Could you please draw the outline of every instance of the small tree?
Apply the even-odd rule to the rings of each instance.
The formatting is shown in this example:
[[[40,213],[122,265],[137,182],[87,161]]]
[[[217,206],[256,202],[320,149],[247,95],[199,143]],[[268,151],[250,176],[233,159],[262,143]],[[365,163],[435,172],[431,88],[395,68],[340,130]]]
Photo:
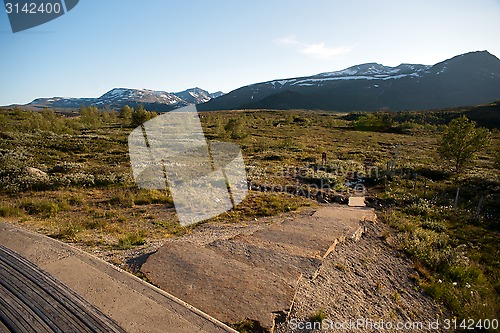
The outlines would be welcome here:
[[[129,123],[132,117],[132,115],[134,111],[134,109],[127,105],[124,106],[124,107],[120,109],[120,118],[122,118],[124,122]]]
[[[99,112],[99,110],[97,106],[92,106],[84,107],[86,106],[81,106],[80,111],[80,118],[82,123],[91,128],[97,128],[102,122]]]
[[[442,136],[439,140],[438,152],[441,157],[452,162],[454,170],[457,173],[461,172],[464,168],[474,160],[478,152],[486,146],[489,142],[490,134],[487,129],[480,128],[476,128],[476,124],[474,121],[470,121],[466,116],[463,116],[452,120],[446,128]]]
[[[362,131],[366,131],[385,132],[389,131],[393,127],[393,122],[392,115],[387,113],[372,113],[361,116],[353,122],[353,126],[355,130]]]
[[[153,118],[157,115],[155,112],[149,112],[144,108],[142,104],[140,105],[139,105],[137,109],[133,111],[131,118],[131,125],[134,127],[139,126],[145,122]]]

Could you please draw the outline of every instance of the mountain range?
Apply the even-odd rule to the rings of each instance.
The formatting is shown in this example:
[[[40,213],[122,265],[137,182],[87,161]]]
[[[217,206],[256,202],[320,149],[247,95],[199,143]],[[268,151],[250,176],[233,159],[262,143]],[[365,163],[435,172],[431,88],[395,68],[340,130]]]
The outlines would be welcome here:
[[[38,109],[46,107],[57,109],[78,108],[82,106],[94,105],[104,109],[118,109],[126,105],[135,107],[142,103],[147,110],[168,111],[191,104],[198,104],[198,110],[204,111],[240,109],[314,109],[344,111],[370,111],[383,110],[396,111],[447,108],[489,103],[500,99],[500,60],[485,50],[463,54],[433,65],[403,64],[396,67],[390,67],[375,63],[370,63],[353,66],[343,70],[318,74],[310,76],[275,80],[248,85],[225,94],[221,92],[211,93],[199,88],[194,88],[176,93],[140,89],[115,88],[98,98],[42,98],[36,99],[23,107]]]
[[[126,105],[136,107],[141,103],[147,110],[164,111],[168,111],[191,104],[198,104],[207,102],[213,98],[219,97],[224,94],[222,92],[210,93],[200,88],[192,88],[177,93],[173,93],[143,89],[115,88],[97,98],[64,98],[60,97],[46,98],[38,98],[25,106],[36,109],[40,108],[67,109],[78,108],[82,106],[89,106],[93,105],[105,109],[119,109]]]
[[[396,111],[429,109],[454,107],[487,103],[500,99],[500,59],[486,51],[478,51],[457,56],[434,65],[402,64],[396,67],[389,67],[376,63],[369,63],[355,66],[339,71],[323,73],[311,76],[269,81],[250,85],[237,89],[197,107],[201,111],[239,109],[315,109],[345,111],[364,111],[387,110]]]

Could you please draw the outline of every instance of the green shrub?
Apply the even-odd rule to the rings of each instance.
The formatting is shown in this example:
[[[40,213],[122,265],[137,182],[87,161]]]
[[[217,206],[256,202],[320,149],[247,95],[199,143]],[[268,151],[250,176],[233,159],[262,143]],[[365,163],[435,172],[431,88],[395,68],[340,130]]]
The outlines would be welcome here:
[[[404,251],[418,259],[428,266],[434,269],[438,269],[444,267],[449,263],[452,250],[448,245],[450,237],[442,233],[437,233],[431,230],[426,230],[421,228],[417,228],[412,231],[408,231],[398,234],[396,238],[401,247]]]
[[[235,139],[240,139],[244,138],[248,135],[244,129],[244,125],[245,125],[242,119],[240,118],[231,118],[224,127],[224,131],[229,134],[230,138]]]
[[[446,229],[445,225],[441,222],[436,221],[432,220],[426,220],[420,225],[425,229],[430,230],[438,232],[442,232],[446,231]]]
[[[80,206],[84,204],[85,203],[85,199],[82,195],[78,194],[72,194],[68,199],[68,204],[72,206]]]
[[[173,200],[171,196],[159,190],[140,190],[135,196],[133,200],[136,205],[161,204],[173,205]]]
[[[241,333],[260,333],[267,332],[267,330],[261,326],[261,324],[257,321],[247,319],[239,323],[231,325],[231,327]]]
[[[424,199],[418,199],[403,209],[406,214],[431,220],[440,220],[446,217],[450,217],[450,213],[448,207],[442,207],[434,205],[431,201]]]
[[[0,217],[18,217],[22,216],[24,212],[22,209],[11,203],[5,202],[1,202],[0,205]]]
[[[493,265],[496,261],[485,257],[485,253],[491,246],[493,254],[495,245],[491,243],[477,227],[466,224],[468,220],[461,211],[448,210],[446,215],[444,211],[432,212],[436,208],[426,202],[416,202],[411,207],[404,209],[405,213],[392,210],[380,214],[381,220],[400,231],[395,238],[395,245],[416,260],[416,268],[420,275],[416,280],[425,291],[435,299],[446,304],[453,314],[461,320],[465,318],[494,318],[498,310],[498,293],[495,288],[500,284],[495,276],[498,269]],[[465,237],[472,243],[457,245],[457,235]],[[473,244],[476,240],[476,231],[480,235],[482,244],[478,246]],[[433,219],[423,219],[419,214],[426,216],[434,215]],[[460,229],[453,229],[456,224]],[[488,262],[488,266],[481,266]]]
[[[120,191],[110,199],[109,203],[112,205],[119,205],[123,207],[129,208],[134,206],[134,194],[129,190],[124,190]]]
[[[76,239],[77,234],[81,232],[82,231],[82,227],[78,224],[77,224],[70,223],[66,225],[62,227],[61,227],[57,233],[51,235],[51,237],[66,241],[75,241]]]
[[[313,313],[310,318],[310,321],[314,323],[321,323],[326,319],[326,315],[323,309],[319,309]]]
[[[174,236],[181,236],[186,234],[190,228],[181,226],[179,223],[172,221],[154,221],[153,224],[158,227],[167,230],[169,234],[173,235]]]
[[[123,177],[114,173],[109,173],[107,174],[98,174],[94,176],[94,184],[97,186],[105,187],[111,185],[118,184],[123,182]]]
[[[129,233],[125,236],[121,238],[119,238],[118,243],[118,247],[121,249],[126,249],[130,248],[134,246],[143,245],[146,243],[145,236],[145,232],[141,230],[136,232]]]
[[[67,208],[67,203],[61,201],[57,202],[52,201],[45,199],[24,199],[19,203],[19,208],[23,209],[27,214],[32,215],[40,215],[41,217],[48,218],[53,217],[59,212]]]
[[[265,194],[257,196],[253,202],[251,202],[251,209],[253,209],[253,214],[256,216],[270,216],[278,214],[283,212],[287,212],[297,210],[300,206],[295,197],[291,197],[284,194],[263,193]],[[285,200],[284,196],[288,196],[289,200]]]
[[[361,131],[365,131],[384,132],[388,131],[392,128],[393,124],[392,116],[387,113],[372,113],[361,116],[353,122],[353,126],[355,130]]]
[[[90,187],[94,185],[95,185],[95,179],[94,175],[82,172],[76,172],[78,173],[73,173],[66,175],[66,179],[68,179],[70,184],[73,185],[85,187]]]
[[[71,162],[60,162],[53,166],[50,170],[51,173],[68,173],[72,171],[79,170],[83,169],[83,164],[79,163]]]

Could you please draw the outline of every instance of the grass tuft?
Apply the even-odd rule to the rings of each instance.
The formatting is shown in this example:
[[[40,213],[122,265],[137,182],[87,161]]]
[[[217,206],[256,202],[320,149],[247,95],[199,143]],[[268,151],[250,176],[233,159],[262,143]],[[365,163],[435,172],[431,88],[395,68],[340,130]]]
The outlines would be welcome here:
[[[132,246],[137,246],[146,244],[145,233],[145,232],[141,230],[142,231],[133,232],[129,233],[123,237],[119,238],[117,246],[121,249],[128,249],[134,247]]]
[[[313,323],[322,323],[326,318],[326,314],[323,309],[318,309],[311,315],[310,320]]]

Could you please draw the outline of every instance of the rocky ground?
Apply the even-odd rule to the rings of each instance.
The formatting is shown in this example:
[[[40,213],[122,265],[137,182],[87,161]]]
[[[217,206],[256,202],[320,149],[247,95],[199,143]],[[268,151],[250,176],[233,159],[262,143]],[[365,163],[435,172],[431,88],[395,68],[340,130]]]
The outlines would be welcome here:
[[[264,325],[268,329],[278,333],[299,332],[313,332],[313,328],[319,328],[317,321],[325,319],[323,327],[316,331],[339,332],[349,331],[374,332],[376,325],[383,323],[388,332],[392,331],[388,325],[412,325],[411,329],[402,330],[412,332],[437,332],[429,324],[441,318],[449,318],[445,310],[422,292],[411,277],[417,275],[410,260],[387,244],[384,240],[391,231],[388,227],[374,221],[361,222],[364,233],[358,240],[347,237],[339,242],[326,257],[322,258],[327,251],[325,247],[322,253],[308,253],[306,257],[315,258],[313,275],[297,262],[282,264],[267,259],[252,246],[253,256],[241,259],[248,254],[234,247],[235,241],[239,248],[242,243],[254,245],[255,237],[271,237],[266,230],[273,225],[278,225],[299,219],[310,219],[315,211],[328,212],[326,218],[347,219],[346,209],[323,205],[318,208],[308,208],[301,211],[247,222],[238,225],[210,223],[201,225],[191,233],[179,238],[163,240],[134,249],[93,253],[130,271],[142,274],[141,269],[151,256],[158,258],[157,252],[162,249],[174,264],[182,267],[191,257],[201,253],[204,261],[211,260],[214,250],[221,266],[243,263],[239,269],[246,276],[243,280],[247,283],[252,280],[251,274],[256,274],[254,279],[260,278],[257,270],[263,268],[273,276],[282,277],[290,287],[283,290],[276,284],[276,292],[282,294],[281,303],[291,295],[287,311],[275,315],[274,328]],[[169,292],[179,292],[179,285],[187,278],[194,287],[198,283],[184,271],[184,276],[173,289],[163,286]],[[151,268],[159,262],[150,260],[145,277],[160,281]],[[249,301],[259,302],[258,290],[242,303],[244,307],[252,307]],[[309,273],[298,276],[293,284],[295,269]],[[189,298],[188,302],[193,303],[195,295],[181,295]],[[238,272],[231,271],[232,281],[239,276]],[[238,311],[229,311],[232,317],[237,316]],[[171,253],[182,253],[172,260]],[[214,281],[206,282],[200,292]],[[264,248],[267,244],[260,243],[258,248]],[[293,247],[286,249],[292,256]],[[239,283],[233,283],[232,288],[237,288]],[[280,244],[286,243],[284,238],[279,240]],[[225,289],[213,288],[220,293]],[[193,304],[203,309],[203,304]],[[216,312],[215,317],[225,314]],[[187,254],[185,244],[190,246]],[[266,282],[274,283],[272,278]],[[167,270],[160,274],[169,274]],[[197,274],[204,270],[198,269]]]
[[[411,278],[416,274],[411,261],[385,243],[383,239],[390,231],[386,226],[379,224],[367,224],[365,232],[359,241],[347,240],[337,246],[335,250],[326,258],[314,279],[305,279],[301,281],[292,308],[285,322],[276,327],[276,333],[305,332],[312,332],[314,320],[325,319],[322,329],[317,331],[338,332],[375,332],[377,323],[385,325],[385,332],[397,331],[397,325],[412,325],[400,330],[410,332],[438,332],[428,323],[434,323],[439,319],[449,318],[445,309],[423,293]],[[392,325],[393,329],[387,329]],[[422,323],[422,328],[418,327]]]

